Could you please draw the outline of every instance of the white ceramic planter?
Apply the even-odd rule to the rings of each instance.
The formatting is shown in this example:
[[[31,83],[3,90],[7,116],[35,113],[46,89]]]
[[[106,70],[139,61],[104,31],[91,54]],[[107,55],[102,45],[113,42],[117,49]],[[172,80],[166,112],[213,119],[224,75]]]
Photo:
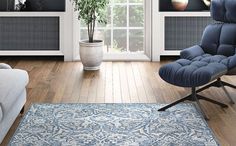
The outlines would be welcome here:
[[[99,70],[103,59],[103,50],[104,42],[100,40],[95,40],[94,43],[90,43],[86,40],[87,41],[80,41],[80,56],[82,63],[84,67],[84,70]]]

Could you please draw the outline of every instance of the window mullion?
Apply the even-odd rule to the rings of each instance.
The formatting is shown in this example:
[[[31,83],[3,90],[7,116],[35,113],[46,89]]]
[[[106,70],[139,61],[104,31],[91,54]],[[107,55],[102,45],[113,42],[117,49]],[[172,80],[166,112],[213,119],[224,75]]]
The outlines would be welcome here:
[[[129,45],[129,0],[127,0],[127,31],[126,29],[127,33],[127,37],[126,35],[127,41],[127,52],[130,52]]]
[[[114,40],[113,42],[114,38],[114,18],[113,20],[114,13],[113,8],[114,10],[114,0],[111,0],[111,4],[112,2],[111,7],[111,41],[110,39],[111,43],[111,47],[110,47],[108,52],[111,52],[111,48],[112,50],[114,46]]]

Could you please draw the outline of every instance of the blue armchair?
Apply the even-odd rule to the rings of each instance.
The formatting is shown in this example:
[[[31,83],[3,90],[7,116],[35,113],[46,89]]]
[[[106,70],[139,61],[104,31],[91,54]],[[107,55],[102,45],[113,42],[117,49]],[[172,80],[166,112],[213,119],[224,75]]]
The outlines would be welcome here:
[[[217,21],[217,23],[208,25],[204,31],[201,42],[200,44],[183,50],[181,53],[181,59],[176,61],[172,63],[167,64],[160,68],[159,73],[160,77],[167,82],[174,85],[182,87],[188,87],[192,88],[192,93],[189,95],[171,104],[159,109],[159,111],[164,111],[169,108],[177,104],[186,100],[195,101],[198,108],[202,113],[205,119],[209,119],[203,111],[199,100],[205,100],[213,103],[218,105],[222,107],[228,107],[227,105],[203,96],[199,95],[198,93],[213,86],[216,87],[222,87],[226,93],[230,100],[233,105],[235,103],[225,88],[225,85],[236,89],[236,86],[232,85],[221,80],[222,75],[236,75],[236,0],[212,0],[211,5],[211,15],[213,19]],[[206,85],[206,86],[196,91],[196,87],[202,86]],[[210,84],[210,82],[214,82]]]

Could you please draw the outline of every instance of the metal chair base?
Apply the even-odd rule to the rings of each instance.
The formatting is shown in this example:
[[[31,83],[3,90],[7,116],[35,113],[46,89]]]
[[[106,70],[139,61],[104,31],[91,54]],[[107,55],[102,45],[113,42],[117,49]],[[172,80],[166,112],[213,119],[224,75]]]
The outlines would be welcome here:
[[[165,110],[178,104],[187,100],[190,101],[195,101],[195,104],[200,113],[202,113],[203,117],[207,120],[209,120],[209,119],[206,114],[205,114],[201,105],[199,101],[200,100],[204,100],[220,106],[223,108],[227,108],[228,107],[227,105],[222,103],[206,97],[202,96],[198,94],[197,93],[201,92],[211,87],[222,87],[225,92],[227,96],[230,100],[230,101],[233,105],[235,103],[231,97],[230,95],[225,88],[225,86],[227,86],[236,89],[236,86],[230,84],[223,81],[222,82],[220,78],[216,81],[198,90],[196,90],[196,87],[192,87],[192,93],[189,95],[168,105],[158,110],[159,111],[165,111]]]

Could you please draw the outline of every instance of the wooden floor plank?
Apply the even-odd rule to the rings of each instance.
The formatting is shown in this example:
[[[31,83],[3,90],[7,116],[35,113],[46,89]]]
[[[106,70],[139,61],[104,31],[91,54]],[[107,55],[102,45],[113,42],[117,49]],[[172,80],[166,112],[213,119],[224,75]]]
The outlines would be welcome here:
[[[120,81],[121,86],[122,102],[125,103],[129,103],[131,102],[129,89],[128,85],[128,81],[127,72],[125,68],[125,63],[119,63],[119,67]]]
[[[82,65],[79,63],[72,63],[75,65],[70,65],[70,70],[72,70],[72,71],[68,78],[67,79],[67,85],[65,86],[65,90],[63,96],[61,100],[62,102],[71,103],[78,101],[79,97],[80,96],[73,96],[74,87],[78,84],[75,82],[81,82],[77,80],[76,80],[80,74],[80,69],[81,71]],[[78,90],[77,92],[79,92]]]
[[[113,95],[114,99],[114,103],[122,103],[122,99],[121,86],[120,79],[119,64],[117,63],[113,63],[113,76],[112,74],[113,80],[112,79],[113,83],[113,89],[114,97]]]
[[[113,70],[112,72],[113,68],[113,63],[111,62],[107,62],[106,65],[106,75],[105,90],[105,103],[112,103],[114,102],[114,98],[113,95],[114,97],[113,88],[113,78],[112,74],[113,76]]]
[[[84,75],[82,80],[82,84],[80,92],[79,103],[86,103],[88,102],[88,98],[90,90],[89,86],[90,87],[92,83],[91,83],[94,77],[94,73],[91,71],[84,71]]]
[[[97,94],[98,79],[98,77],[99,77],[97,73],[99,71],[92,71],[92,73],[90,85],[88,88],[89,90],[88,95],[87,99],[88,97],[88,103],[94,103],[96,102]]]
[[[131,101],[131,103],[139,103],[140,101],[138,94],[137,87],[136,85],[134,76],[132,68],[132,64],[130,63],[126,63],[125,69],[127,70],[126,72],[128,85]]]
[[[146,92],[141,76],[138,68],[137,63],[131,63],[132,68],[133,72],[134,80],[136,85],[137,91],[139,98],[140,102],[143,103],[148,103],[149,100],[147,96]]]
[[[73,71],[71,68],[70,63],[68,62],[64,63],[62,63],[62,65],[59,71],[58,76],[58,77],[51,81],[52,85],[50,86],[53,90],[55,92],[55,96],[52,101],[54,103],[60,103],[62,101],[64,93],[66,90],[67,85],[69,80],[68,80],[70,76]]]
[[[146,63],[137,63],[137,66],[139,70],[139,72],[141,76],[142,81],[146,92],[146,95],[148,99],[149,103],[155,103],[157,102],[155,93],[154,92],[153,87],[151,85],[151,81],[149,77],[152,76],[149,71],[145,69],[146,68],[141,65],[145,65],[143,66],[149,65]]]
[[[102,63],[101,67],[98,73],[98,81],[97,92],[96,103],[104,103],[105,101],[105,89],[106,73],[106,63]]]

